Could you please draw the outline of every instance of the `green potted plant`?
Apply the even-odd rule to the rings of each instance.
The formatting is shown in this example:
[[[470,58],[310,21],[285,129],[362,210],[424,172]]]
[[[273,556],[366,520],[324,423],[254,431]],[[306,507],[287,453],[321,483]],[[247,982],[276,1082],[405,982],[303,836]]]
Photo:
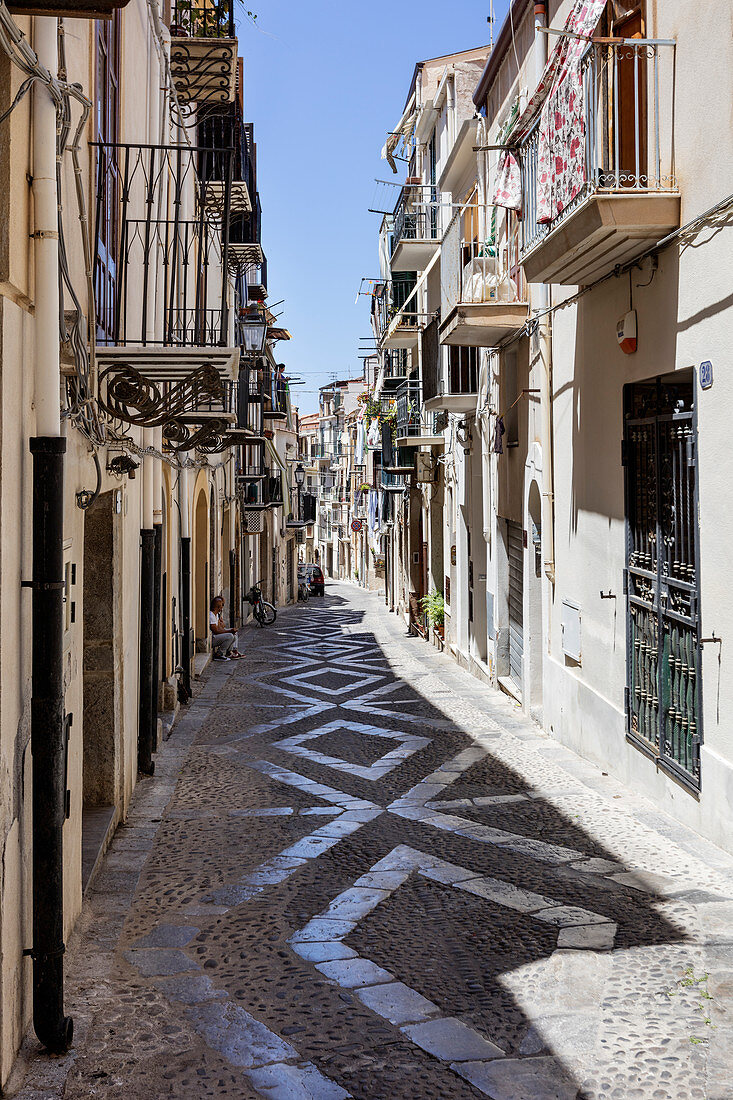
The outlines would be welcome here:
[[[423,613],[427,615],[429,622],[433,629],[435,635],[442,645],[444,638],[444,621],[445,607],[443,594],[435,590],[420,600],[420,607]]]

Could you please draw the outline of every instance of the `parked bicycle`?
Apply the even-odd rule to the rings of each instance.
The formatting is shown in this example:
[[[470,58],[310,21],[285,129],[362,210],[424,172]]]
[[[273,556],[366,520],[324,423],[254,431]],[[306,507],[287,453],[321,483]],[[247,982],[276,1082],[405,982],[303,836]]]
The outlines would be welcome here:
[[[261,587],[262,582],[261,580],[252,585],[247,598],[253,609],[253,615],[261,627],[272,624],[275,621],[277,612],[274,606],[263,599]]]

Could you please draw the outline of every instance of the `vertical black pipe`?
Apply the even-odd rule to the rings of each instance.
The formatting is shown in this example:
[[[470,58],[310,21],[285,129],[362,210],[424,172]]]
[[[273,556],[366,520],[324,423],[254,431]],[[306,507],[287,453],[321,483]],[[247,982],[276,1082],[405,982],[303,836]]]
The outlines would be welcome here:
[[[32,607],[32,664],[31,747],[33,762],[33,998],[34,1029],[41,1043],[54,1054],[67,1051],[73,1037],[73,1022],[63,1011],[63,825],[65,818],[65,754],[63,664],[63,476],[66,441],[60,437],[36,437],[29,440],[33,461]]]
[[[236,549],[229,549],[229,622],[232,628],[236,628],[236,605],[235,601],[236,563]]]
[[[159,689],[161,678],[160,660],[161,640],[161,603],[162,581],[162,525],[156,523],[154,530],[153,566],[154,574],[153,605],[153,643],[152,664],[153,670],[151,688],[151,740],[153,751],[157,751],[157,719],[159,704]]]
[[[189,698],[191,694],[191,647],[190,643],[191,633],[191,537],[182,537],[180,550],[181,564],[181,608],[183,643],[183,647],[181,663],[184,671],[183,675],[184,685]]]
[[[152,727],[153,729],[152,702],[154,593],[154,549],[155,533],[154,529],[141,529],[140,610],[139,679],[138,769],[145,775],[154,774]]]

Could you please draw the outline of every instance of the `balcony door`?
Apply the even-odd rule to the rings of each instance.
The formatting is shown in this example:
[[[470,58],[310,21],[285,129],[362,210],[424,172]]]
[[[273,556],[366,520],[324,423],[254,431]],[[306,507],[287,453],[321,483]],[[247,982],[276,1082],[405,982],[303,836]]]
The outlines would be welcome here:
[[[94,276],[96,307],[97,338],[99,343],[110,344],[116,341],[116,310],[117,274],[116,268],[119,233],[118,205],[119,201],[119,184],[117,172],[117,151],[114,147],[119,138],[120,13],[116,10],[111,20],[95,20],[95,50],[96,76],[95,99],[95,138],[99,144],[96,149],[96,183],[99,200],[97,204],[96,257]]]
[[[630,187],[647,185],[647,67],[644,47],[632,45],[634,41],[645,38],[645,26],[642,8],[638,7],[613,22],[612,31],[614,37],[629,40],[629,45],[616,46],[617,70],[616,74],[618,105],[618,166],[621,186]]]

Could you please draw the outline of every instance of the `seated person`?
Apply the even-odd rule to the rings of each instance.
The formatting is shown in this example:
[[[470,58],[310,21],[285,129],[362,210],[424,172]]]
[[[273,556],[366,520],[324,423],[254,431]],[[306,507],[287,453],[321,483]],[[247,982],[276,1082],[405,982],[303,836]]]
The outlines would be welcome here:
[[[235,659],[240,656],[234,645],[237,635],[224,624],[222,614],[224,603],[223,598],[219,596],[213,599],[210,606],[210,629],[212,637],[213,660],[226,660]]]

